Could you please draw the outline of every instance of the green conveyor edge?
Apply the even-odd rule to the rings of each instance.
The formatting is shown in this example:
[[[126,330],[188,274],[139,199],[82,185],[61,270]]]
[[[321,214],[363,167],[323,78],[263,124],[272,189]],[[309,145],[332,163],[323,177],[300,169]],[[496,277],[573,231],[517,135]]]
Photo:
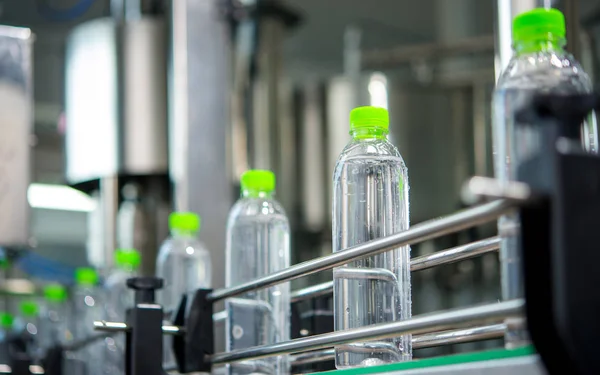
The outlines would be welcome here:
[[[535,350],[533,345],[512,349],[498,349],[469,353],[465,353],[418,360],[400,363],[377,366],[325,372],[319,374],[352,375],[374,374],[413,369],[460,364],[474,362],[511,358],[525,356],[535,354]]]

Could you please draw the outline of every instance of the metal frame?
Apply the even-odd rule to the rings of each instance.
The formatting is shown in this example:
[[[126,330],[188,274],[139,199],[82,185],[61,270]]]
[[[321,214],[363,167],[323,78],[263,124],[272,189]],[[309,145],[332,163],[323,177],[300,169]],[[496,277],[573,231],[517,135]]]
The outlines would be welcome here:
[[[500,241],[499,237],[495,236],[490,238],[451,248],[415,258],[411,260],[411,272],[423,270],[472,258],[499,250]],[[321,296],[333,293],[333,281],[330,281],[309,287],[297,290],[291,293],[291,301],[296,302]],[[215,321],[225,319],[226,315],[221,312],[215,314]]]
[[[269,356],[330,348],[335,345],[361,340],[369,340],[393,337],[405,334],[415,334],[415,346],[426,347],[452,343],[467,342],[498,337],[505,326],[496,324],[504,318],[521,316],[524,306],[524,300],[514,300],[503,302],[418,316],[407,320],[312,336],[275,344],[254,347],[225,353],[207,354],[204,360],[214,365]],[[331,255],[311,260],[256,280],[233,287],[215,290],[207,294],[205,298],[208,304],[234,296],[273,285],[346,264],[350,261],[375,255],[401,246],[410,245],[494,220],[499,216],[516,208],[520,201],[508,199],[487,203],[460,211],[456,213],[417,225],[404,232],[371,241]],[[498,249],[499,238],[494,237],[449,249],[423,257],[415,258],[411,263],[411,271],[417,271],[478,256]],[[330,293],[331,283],[326,283],[294,292],[295,301],[324,294]],[[107,331],[128,331],[129,327],[124,323],[102,322],[94,322],[96,329]],[[183,334],[183,328],[172,326],[163,326],[162,331],[166,334]],[[215,322],[227,315],[224,312],[212,315]],[[474,323],[486,324],[495,323],[491,326],[473,326]],[[321,358],[327,358],[325,354],[312,353]],[[466,327],[470,328],[456,331],[447,331]]]
[[[346,264],[351,261],[360,259],[395,249],[400,246],[404,246],[414,244],[495,220],[499,216],[516,208],[517,203],[513,201],[499,200],[463,210],[444,217],[424,222],[400,233],[370,241],[327,256],[304,262],[267,276],[233,287],[214,290],[208,297],[209,301],[214,302],[295,279]]]
[[[417,335],[413,336],[412,341],[413,349],[421,349],[444,345],[472,342],[479,341],[502,338],[506,327],[504,324],[493,324],[483,326],[465,329],[452,330],[429,334]],[[291,361],[293,365],[297,366],[329,361],[334,359],[334,348],[315,351],[292,355]]]
[[[406,334],[423,334],[456,328],[468,324],[495,321],[509,317],[520,316],[523,312],[525,304],[524,300],[513,300],[463,309],[451,310],[439,313],[428,314],[397,322],[373,325],[350,330],[340,331],[268,345],[260,346],[223,353],[215,354],[209,357],[213,365],[260,358],[303,351],[316,350],[347,343],[377,339],[391,338]]]

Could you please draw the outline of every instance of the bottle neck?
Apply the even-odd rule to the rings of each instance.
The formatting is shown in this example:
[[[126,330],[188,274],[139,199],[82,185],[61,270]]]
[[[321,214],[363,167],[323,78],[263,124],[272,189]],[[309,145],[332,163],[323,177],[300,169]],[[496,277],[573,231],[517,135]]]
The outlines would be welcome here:
[[[170,230],[172,237],[176,237],[195,238],[196,236],[196,232],[191,230],[173,229]]]
[[[262,198],[269,199],[273,197],[273,191],[269,191],[250,189],[242,189],[242,190],[241,194],[243,198]]]
[[[542,52],[565,52],[564,48],[566,44],[564,37],[560,39],[538,39],[515,42],[514,49],[516,56],[521,56],[526,54],[530,54]]]
[[[119,271],[124,272],[130,274],[135,274],[138,268],[131,265],[119,265],[118,268]]]
[[[362,128],[351,129],[350,134],[353,138],[355,140],[380,139],[386,139],[388,131],[379,127],[360,127]]]

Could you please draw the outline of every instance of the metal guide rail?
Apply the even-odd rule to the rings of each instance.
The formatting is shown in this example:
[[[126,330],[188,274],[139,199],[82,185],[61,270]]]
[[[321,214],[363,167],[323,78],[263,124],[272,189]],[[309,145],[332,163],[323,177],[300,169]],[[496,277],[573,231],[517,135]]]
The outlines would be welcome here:
[[[214,354],[201,345],[187,345],[196,347],[195,355],[190,352],[182,362],[187,362],[187,367],[180,365],[179,372],[206,371],[213,365],[262,357],[328,348],[338,344],[361,340],[391,337],[410,333],[415,334],[414,340],[417,347],[424,347],[502,337],[498,326],[505,318],[522,314],[524,301],[516,300],[416,317],[403,321],[307,337],[286,342],[224,353]],[[412,244],[494,220],[500,215],[516,207],[516,202],[501,200],[484,204],[444,217],[423,223],[401,233],[369,242],[344,251],[293,266],[285,270],[237,287],[211,291],[203,291],[203,298],[194,297],[193,305],[200,303],[205,309],[191,309],[207,320],[213,321],[212,304],[216,301],[280,283],[341,265],[353,260],[371,256],[404,245]],[[411,260],[411,270],[417,271],[474,257],[498,250],[499,239],[494,237]],[[159,325],[163,334],[181,334],[184,340],[193,338],[188,334],[197,330],[197,326],[189,327],[187,319],[174,319],[183,327]],[[332,292],[329,283],[294,292],[293,298],[297,301]],[[118,322],[94,322],[96,330],[132,333],[136,329],[129,324]],[[215,314],[216,320],[225,319],[226,314]],[[184,299],[180,311],[186,311],[187,300]],[[473,327],[474,323],[482,325]],[[188,335],[183,335],[187,329]],[[457,329],[467,327],[471,329]]]
[[[331,348],[335,345],[412,334],[415,347],[424,347],[502,337],[506,318],[526,317],[531,340],[549,374],[559,373],[566,363],[572,374],[600,374],[600,360],[593,350],[600,330],[597,319],[600,314],[600,294],[588,286],[600,284],[600,273],[596,271],[600,256],[597,246],[600,241],[600,231],[594,229],[600,207],[600,156],[582,151],[575,131],[592,108],[600,109],[600,97],[591,96],[540,97],[518,115],[522,122],[534,126],[540,135],[540,147],[520,168],[517,182],[500,184],[492,179],[474,178],[466,184],[465,197],[469,201],[493,200],[438,219],[427,221],[400,233],[378,239],[323,257],[304,262],[267,276],[233,287],[214,290],[198,290],[191,300],[184,296],[171,326],[162,326],[162,307],[154,303],[153,291],[161,286],[160,280],[153,278],[133,279],[127,284],[136,289],[136,305],[128,311],[126,323],[94,322],[97,330],[122,331],[127,334],[128,375],[162,374],[162,334],[175,334],[173,347],[180,373],[210,371],[214,365],[291,353],[294,364],[309,364],[332,358]],[[296,279],[403,246],[414,244],[492,221],[509,212],[518,212],[521,219],[520,233],[523,262],[525,298],[417,316],[402,321],[316,335],[224,353],[213,353],[214,324],[227,318],[224,312],[213,315],[214,302]],[[497,250],[500,240],[495,237],[411,260],[411,270],[416,271],[477,256]],[[293,292],[292,298],[295,302],[330,294],[332,283],[326,283]]]

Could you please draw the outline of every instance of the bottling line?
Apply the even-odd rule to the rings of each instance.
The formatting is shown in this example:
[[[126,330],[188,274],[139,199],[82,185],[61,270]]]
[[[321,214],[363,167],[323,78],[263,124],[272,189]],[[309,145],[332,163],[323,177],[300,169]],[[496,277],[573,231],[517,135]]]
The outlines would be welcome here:
[[[546,4],[535,0],[496,0],[494,35],[464,36],[475,29],[472,8],[491,6],[474,1],[439,2],[437,42],[406,47],[362,49],[363,31],[353,26],[344,30],[344,75],[322,83],[303,82],[292,90],[282,74],[283,39],[305,21],[304,15],[282,1],[110,0],[110,13],[74,25],[65,42],[65,113],[69,130],[65,134],[65,179],[68,184],[89,196],[97,208],[88,214],[87,262],[101,271],[112,268],[115,248],[136,248],[142,253],[141,276],[126,280],[135,298],[123,321],[100,320],[89,323],[96,333],[50,347],[40,362],[32,360],[27,336],[9,336],[0,346],[0,374],[85,375],[85,363],[72,355],[99,342],[125,335],[125,375],[219,373],[229,363],[289,354],[293,373],[378,374],[404,375],[421,374],[599,374],[600,367],[594,351],[600,300],[593,291],[597,278],[595,214],[600,208],[600,157],[580,150],[577,131],[587,115],[600,109],[600,94],[537,97],[518,112],[543,140],[531,159],[520,167],[517,181],[506,183],[490,178],[491,150],[487,108],[489,89],[511,56],[511,22],[516,14]],[[166,236],[167,216],[171,210],[202,213],[214,270],[224,270],[225,217],[240,185],[239,175],[250,167],[273,170],[277,173],[282,203],[290,215],[297,252],[294,266],[245,283],[225,288],[219,271],[213,289],[198,289],[192,297],[184,295],[176,312],[166,311],[156,297],[164,282],[154,274],[158,243]],[[411,167],[412,220],[419,222],[407,230],[331,254],[329,198],[331,154],[347,138],[332,124],[345,123],[349,109],[365,101],[389,101],[391,114],[402,123],[418,123],[429,142],[426,148],[409,126],[394,125],[399,144],[410,160],[419,160],[418,168]],[[0,131],[0,166],[5,177],[0,179],[5,215],[0,215],[0,242],[16,260],[34,246],[29,232],[26,188],[32,180],[29,174],[32,115],[32,56],[34,36],[29,28],[1,26],[0,31],[0,84],[6,95],[0,117],[17,125]],[[439,311],[416,314],[409,319],[334,332],[331,269],[401,246],[414,246],[409,271],[417,277],[452,276],[454,281],[430,282],[434,289],[414,289],[413,303],[432,306]],[[292,281],[291,340],[231,351],[223,351],[224,300]],[[410,361],[336,371],[334,345],[412,334],[412,348],[429,352]],[[506,213],[517,213],[521,219],[521,265],[498,255],[502,241],[493,224]],[[477,282],[460,284],[464,271],[434,273],[440,269],[483,261],[492,260]],[[568,0],[563,4],[570,35],[586,34],[577,21],[577,0]],[[495,287],[481,292],[487,304],[474,303],[464,292],[469,286],[490,281]],[[407,85],[399,75],[378,73],[397,66],[410,66],[412,81]],[[164,343],[171,343],[177,366],[163,368]],[[14,279],[4,280],[0,289],[35,294]],[[515,329],[527,330],[526,342],[512,343],[506,334]],[[486,66],[480,70],[476,61],[445,61],[466,56],[481,56]],[[421,110],[425,103],[436,103],[439,112]],[[442,186],[433,195],[424,185]],[[579,42],[567,46],[579,55]],[[433,75],[431,62],[440,60]],[[465,21],[458,28],[452,17]],[[438,122],[448,125],[433,132]],[[496,66],[490,70],[492,52]],[[438,156],[429,158],[434,147]]]
[[[600,157],[580,152],[578,128],[590,111],[600,109],[600,97],[596,95],[564,96],[538,96],[530,106],[523,108],[519,115],[543,134],[543,143],[536,155],[519,169],[519,180],[506,185],[489,178],[474,177],[465,184],[464,198],[470,201],[488,201],[456,213],[421,223],[403,232],[359,245],[342,252],[304,262],[265,277],[230,288],[197,291],[191,302],[184,296],[174,321],[176,326],[162,326],[162,308],[154,302],[154,291],[162,287],[162,280],[155,278],[129,279],[128,284],[136,292],[136,305],[128,311],[126,322],[93,322],[97,330],[108,332],[124,332],[127,336],[128,374],[162,374],[162,334],[176,335],[173,345],[180,373],[210,372],[216,365],[283,354],[292,354],[295,366],[312,364],[331,359],[330,347],[339,344],[411,334],[416,348],[501,337],[512,319],[525,319],[532,344],[525,346],[348,370],[337,370],[338,374],[410,374],[414,373],[479,374],[485,371],[500,374],[560,374],[566,369],[572,374],[595,374],[600,368],[595,353],[594,339],[599,302],[588,286],[595,284],[596,233],[593,229],[595,208],[600,208],[600,196],[597,185]],[[315,335],[274,344],[221,353],[214,353],[213,327],[220,314],[213,315],[213,304],[220,300],[302,277],[401,246],[413,244],[487,222],[511,211],[517,211],[521,218],[524,281],[524,298],[428,314],[401,321]],[[412,272],[481,255],[498,249],[498,238],[491,239],[439,252],[432,256],[416,258],[411,261]],[[331,283],[293,292],[293,299],[318,298],[331,292]]]

